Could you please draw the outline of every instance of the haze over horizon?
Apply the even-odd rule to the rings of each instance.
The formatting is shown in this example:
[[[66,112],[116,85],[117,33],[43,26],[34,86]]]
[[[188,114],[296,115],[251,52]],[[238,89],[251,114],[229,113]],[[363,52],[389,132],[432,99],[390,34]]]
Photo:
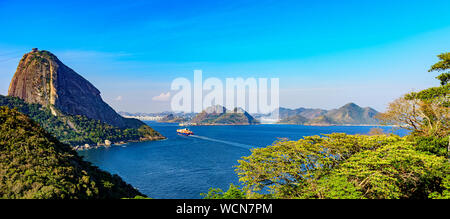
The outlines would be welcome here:
[[[203,69],[203,78],[216,77],[220,79],[242,77],[280,77],[280,106],[288,108],[312,108],[335,109],[352,101],[362,107],[370,107],[383,112],[387,104],[403,94],[413,90],[418,90],[440,84],[434,78],[436,74],[426,72],[437,60],[436,55],[450,50],[450,22],[450,1],[391,1],[383,0],[372,3],[365,1],[336,1],[326,0],[316,2],[263,0],[257,1],[135,1],[128,3],[117,1],[80,1],[73,3],[50,1],[29,2],[4,0],[0,2],[0,94],[6,95],[9,84],[21,57],[35,47],[52,52],[63,62],[92,83],[101,91],[103,99],[117,111],[138,112],[160,112],[170,110],[170,85],[173,79],[180,77],[192,78],[194,69]]]

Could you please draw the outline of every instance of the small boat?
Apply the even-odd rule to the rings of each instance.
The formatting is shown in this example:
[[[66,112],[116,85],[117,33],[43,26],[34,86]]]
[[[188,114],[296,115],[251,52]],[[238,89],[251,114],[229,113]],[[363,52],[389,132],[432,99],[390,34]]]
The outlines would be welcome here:
[[[190,136],[188,135],[193,135],[194,133],[190,130],[186,128],[182,129],[177,129],[177,133],[183,135]]]

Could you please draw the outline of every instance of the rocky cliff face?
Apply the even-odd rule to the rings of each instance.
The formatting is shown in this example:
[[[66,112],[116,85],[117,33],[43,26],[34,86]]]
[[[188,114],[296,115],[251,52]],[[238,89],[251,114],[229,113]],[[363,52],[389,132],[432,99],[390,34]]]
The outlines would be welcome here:
[[[11,82],[7,95],[18,97],[29,103],[37,103],[50,108],[55,116],[59,113],[74,115],[84,115],[89,118],[99,120],[114,126],[122,128],[137,128],[144,124],[138,120],[126,119],[117,114],[110,106],[103,101],[100,95],[100,91],[96,88],[88,81],[64,64],[54,55],[47,51],[40,51],[34,48],[33,51],[24,55],[19,64]]]

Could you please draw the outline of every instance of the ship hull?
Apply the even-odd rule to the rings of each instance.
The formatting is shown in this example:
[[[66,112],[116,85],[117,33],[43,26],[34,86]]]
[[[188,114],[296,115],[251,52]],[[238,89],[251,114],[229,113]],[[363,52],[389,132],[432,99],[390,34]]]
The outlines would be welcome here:
[[[177,132],[179,134],[187,136],[195,134],[193,132],[186,128],[184,129],[178,129]]]

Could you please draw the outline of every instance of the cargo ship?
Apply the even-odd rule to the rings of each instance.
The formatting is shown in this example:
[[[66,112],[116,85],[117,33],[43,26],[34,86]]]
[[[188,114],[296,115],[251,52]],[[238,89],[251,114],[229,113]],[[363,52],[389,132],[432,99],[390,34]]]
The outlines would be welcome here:
[[[192,131],[186,128],[182,129],[177,129],[177,133],[183,135],[187,136],[195,134],[192,132]]]

